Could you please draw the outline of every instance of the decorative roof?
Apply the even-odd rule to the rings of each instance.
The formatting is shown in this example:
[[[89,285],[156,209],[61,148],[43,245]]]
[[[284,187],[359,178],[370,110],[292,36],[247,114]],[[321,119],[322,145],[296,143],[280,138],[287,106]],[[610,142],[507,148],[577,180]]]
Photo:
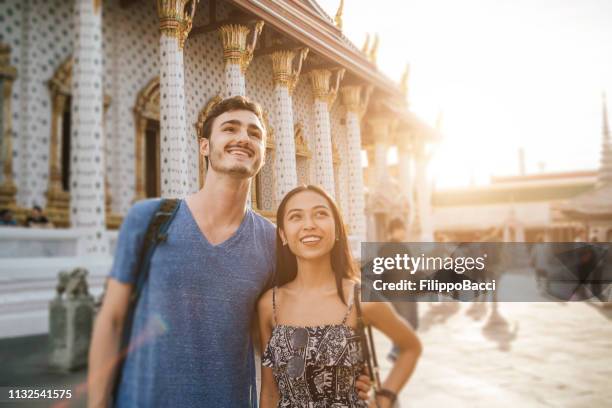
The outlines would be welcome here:
[[[384,93],[403,100],[403,96],[399,87],[396,83],[378,71],[376,65],[369,60],[367,56],[348,40],[334,24],[333,19],[325,13],[315,1],[309,0],[228,0],[233,4],[265,21],[267,25],[271,26],[309,48],[320,56],[345,68],[358,78],[372,84]]]
[[[303,7],[311,12],[326,23],[334,25],[334,21],[333,20],[316,1],[306,0],[294,0],[294,2]]]
[[[583,170],[579,171],[558,172],[552,173],[540,173],[520,175],[502,176],[491,176],[491,184],[514,183],[546,182],[550,182],[556,180],[570,181],[574,179],[595,179],[599,173],[595,170]]]
[[[588,191],[572,200],[565,206],[562,209],[564,213],[573,218],[582,219],[595,219],[608,218],[612,217],[612,184],[608,184],[601,187]]]
[[[565,200],[578,196],[592,189],[594,183],[577,183],[560,185],[556,184],[535,186],[495,186],[491,185],[487,186],[445,190],[432,192],[432,205],[436,207],[481,205],[526,202],[535,202]]]

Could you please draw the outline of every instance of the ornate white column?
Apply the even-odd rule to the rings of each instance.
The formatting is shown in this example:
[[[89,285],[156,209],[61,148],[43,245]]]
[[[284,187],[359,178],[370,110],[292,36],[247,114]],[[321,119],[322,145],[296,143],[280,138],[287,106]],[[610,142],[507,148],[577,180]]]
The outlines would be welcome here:
[[[431,218],[431,197],[429,185],[427,178],[427,166],[430,158],[430,154],[426,150],[425,142],[420,138],[416,138],[414,145],[415,167],[415,181],[414,185],[416,198],[416,213],[417,219],[415,220],[420,231],[420,237],[421,241],[426,242],[433,241],[433,228]]]
[[[105,232],[105,184],[103,118],[103,96],[102,81],[103,77],[102,30],[102,8],[100,3],[89,0],[75,0],[75,27],[74,60],[72,81],[71,140],[71,170],[70,174],[71,192],[70,208],[71,212],[71,225],[80,232],[78,253],[82,255],[108,254],[108,242]]]
[[[386,115],[375,115],[367,120],[369,126],[374,140],[375,182],[381,185],[388,178],[387,159],[387,153],[389,145],[391,133],[391,129],[393,118]]]
[[[311,83],[313,88],[314,97],[315,143],[315,183],[323,187],[332,197],[335,196],[335,190],[333,164],[330,119],[329,110],[336,98],[340,82],[346,70],[342,69],[335,70],[335,75],[334,82],[331,81],[332,71],[328,69],[315,69],[310,72]]]
[[[296,154],[294,135],[294,125],[292,103],[292,93],[298,81],[303,61],[308,53],[308,48],[303,48],[299,51],[287,50],[275,52],[271,55],[275,87],[275,97],[276,103],[274,107],[276,120],[275,141],[276,204],[278,205],[287,192],[297,186],[297,177]],[[297,65],[294,69],[294,60],[297,55]]]
[[[192,1],[190,10],[184,10],[188,0],[157,0],[157,8],[160,21],[160,146],[161,196],[166,197],[182,197],[187,194],[189,185],[188,174],[189,155],[186,128],[183,52],[184,44],[192,25],[192,19],[195,12],[196,0]]]
[[[338,134],[334,134],[332,145],[332,153],[334,166],[336,167],[335,174],[335,179],[337,196],[336,200],[345,219],[348,212],[348,170],[346,158],[348,154],[348,144],[346,138],[346,126],[341,125],[337,131]]]
[[[259,35],[263,27],[264,22],[260,20],[255,25],[253,29],[253,34],[249,42],[248,36],[252,29],[244,25],[232,24],[224,25],[219,28],[219,32],[223,45],[224,52],[223,57],[225,65],[225,97],[230,97],[238,95],[246,95],[245,76],[246,71],[253,57],[253,52]]]
[[[361,119],[367,107],[372,89],[370,86],[364,90],[359,86],[346,86],[341,89],[343,102],[346,108],[347,165],[349,186],[348,191],[348,209],[345,210],[348,218],[347,222],[351,235],[359,236],[361,240],[365,240],[366,232],[363,172],[361,162]]]
[[[398,176],[401,194],[408,204],[408,212],[406,222],[406,224],[410,230],[414,216],[414,194],[412,168],[413,161],[411,149],[411,136],[408,131],[404,131],[398,135],[398,141],[397,145],[398,149],[398,165],[399,167]]]

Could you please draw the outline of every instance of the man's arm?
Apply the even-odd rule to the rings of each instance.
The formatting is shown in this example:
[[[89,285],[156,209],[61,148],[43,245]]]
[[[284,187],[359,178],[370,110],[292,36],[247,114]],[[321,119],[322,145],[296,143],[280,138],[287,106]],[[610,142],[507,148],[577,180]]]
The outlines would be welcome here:
[[[88,383],[88,408],[105,408],[109,406],[112,389],[114,382],[117,365],[125,350],[119,350],[121,337],[130,297],[132,290],[132,285],[122,283],[110,277],[103,303],[95,322],[89,356]]]

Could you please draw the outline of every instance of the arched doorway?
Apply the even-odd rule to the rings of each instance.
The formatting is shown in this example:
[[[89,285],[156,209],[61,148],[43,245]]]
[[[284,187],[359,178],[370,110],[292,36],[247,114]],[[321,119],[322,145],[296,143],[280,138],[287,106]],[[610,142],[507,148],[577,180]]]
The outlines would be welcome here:
[[[136,130],[135,145],[136,167],[136,178],[135,183],[136,187],[135,200],[153,197],[157,197],[161,196],[160,183],[160,99],[159,77],[155,77],[138,93],[135,105],[133,110]]]

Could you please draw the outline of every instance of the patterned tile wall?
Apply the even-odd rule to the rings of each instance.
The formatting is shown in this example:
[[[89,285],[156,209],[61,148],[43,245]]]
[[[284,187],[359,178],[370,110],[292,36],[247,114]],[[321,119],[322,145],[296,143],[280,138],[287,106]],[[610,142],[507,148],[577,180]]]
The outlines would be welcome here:
[[[112,198],[112,211],[117,213],[121,212],[121,186],[119,182],[122,178],[116,158],[119,156],[116,145],[120,145],[119,105],[118,100],[120,84],[115,74],[118,70],[119,56],[119,31],[117,27],[118,21],[113,18],[117,13],[118,3],[107,1],[103,3],[102,45],[104,58],[103,63],[104,67],[103,78],[105,94],[111,97],[111,104],[105,112],[104,119],[105,155],[106,181],[109,187],[109,192]]]
[[[19,74],[12,97],[15,139],[14,154],[15,177],[19,187],[19,199],[21,205],[45,204],[44,194],[47,188],[51,107],[47,82],[58,68],[72,53],[73,30],[72,1],[0,0],[0,37],[13,47],[11,61],[18,69]],[[124,215],[131,206],[135,190],[135,131],[133,110],[138,93],[154,78],[159,75],[159,42],[158,21],[155,5],[144,0],[121,8],[117,0],[103,2],[104,93],[111,97],[111,105],[105,115],[104,127],[107,156],[105,165],[113,199],[113,210]],[[222,49],[218,33],[212,32],[189,38],[185,48],[185,74],[187,134],[190,145],[189,192],[198,188],[198,152],[194,124],[208,100],[223,91],[223,72]],[[255,57],[246,75],[247,95],[261,103],[268,112],[270,124],[274,124],[273,109],[273,88],[271,62],[265,57]],[[313,121],[313,98],[309,82],[303,77],[293,96],[294,119],[303,123],[310,149],[314,152],[312,125]],[[266,199],[264,208],[272,210],[274,193],[273,157],[269,157],[262,172],[262,185]],[[198,8],[194,26],[205,22],[208,12],[206,3]],[[219,20],[231,10],[225,3],[219,2],[217,12]],[[311,160],[308,177],[301,178],[314,180],[314,167]]]
[[[269,125],[273,129],[277,119],[274,116],[273,104],[275,103],[274,96],[272,64],[269,57],[255,57],[251,63],[246,73],[246,92],[247,96],[260,104],[267,113]],[[275,190],[274,157],[268,148],[266,155],[265,164],[259,174],[261,198],[258,199],[263,210],[276,211],[274,192]]]
[[[224,81],[223,51],[221,42],[216,31],[188,38],[185,48],[185,84],[187,131],[187,139],[191,146],[190,167],[190,192],[196,192],[199,187],[198,173],[199,169],[199,157],[196,130],[195,126],[200,112],[204,109],[209,100],[218,95],[223,95]]]
[[[301,156],[296,157],[297,177],[298,185],[309,184],[310,180],[309,176],[309,167],[308,158]]]
[[[295,123],[301,122],[303,126],[304,135],[310,150],[313,155],[309,161],[308,176],[307,178],[310,183],[314,183],[315,178],[313,160],[314,162],[314,136],[313,132],[314,116],[313,109],[314,99],[310,82],[306,75],[301,75],[299,82],[294,91],[292,99],[293,99],[293,111]]]
[[[31,0],[23,1],[1,0],[0,5],[0,35],[13,49],[11,60],[18,70],[18,79],[14,87],[12,98],[14,141],[14,170],[18,187],[18,204],[29,207],[34,204],[45,205],[49,166],[50,112],[51,104],[47,82],[53,75],[57,67],[70,55],[72,47],[73,16],[73,3],[58,0],[54,1]]]
[[[159,75],[159,36],[157,12],[154,4],[147,2],[136,2],[127,7],[119,7],[116,1],[103,11],[105,41],[112,38],[113,44],[105,44],[105,78],[106,92],[110,94],[114,106],[105,126],[106,136],[113,147],[112,154],[107,161],[107,166],[113,175],[112,180],[119,183],[110,183],[113,196],[114,209],[121,214],[125,214],[133,202],[135,190],[135,128],[133,110],[139,93],[151,80]]]

